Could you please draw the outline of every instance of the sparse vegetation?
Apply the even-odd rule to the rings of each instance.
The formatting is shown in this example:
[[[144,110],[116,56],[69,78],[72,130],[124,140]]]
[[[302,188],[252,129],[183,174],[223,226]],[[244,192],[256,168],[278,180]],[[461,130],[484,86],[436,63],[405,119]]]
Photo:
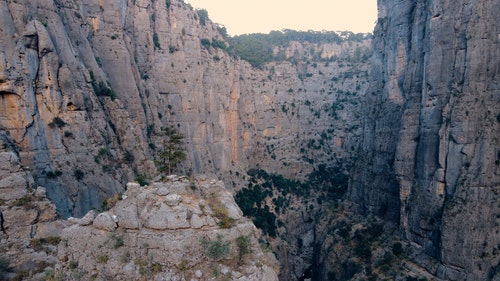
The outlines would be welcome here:
[[[247,235],[242,235],[236,238],[236,243],[238,250],[238,254],[239,262],[241,263],[242,260],[245,255],[252,253],[251,244],[251,234]]]
[[[113,249],[117,249],[123,246],[124,245],[123,236],[123,235],[112,234],[111,237],[112,242],[113,240]]]
[[[98,257],[97,255],[96,261],[99,263],[107,263],[109,259],[109,256],[107,255],[99,255]]]
[[[117,194],[113,196],[106,199],[101,203],[100,210],[102,212],[106,211],[112,208],[118,201],[122,200],[122,194]]]
[[[211,195],[209,199],[209,205],[213,212],[214,216],[215,217],[220,221],[217,223],[219,227],[224,228],[231,228],[234,224],[234,219],[230,217],[229,216],[227,208],[216,198],[215,194],[211,194]]]
[[[84,173],[81,169],[78,168],[74,170],[74,176],[76,180],[81,180],[83,179],[85,174]]]
[[[33,202],[35,199],[33,195],[29,194],[21,198],[15,200],[12,204],[12,206],[21,207],[25,207],[23,208],[28,209],[32,208],[33,204]]]
[[[61,128],[67,125],[67,123],[63,121],[60,117],[54,117],[51,123],[47,124],[49,125],[49,127],[53,128],[58,127],[56,128]]]
[[[218,235],[216,240],[215,241],[205,240],[207,239],[202,239],[201,243],[204,248],[205,248],[206,254],[209,257],[217,261],[226,258],[229,252],[230,245],[230,241],[222,241],[222,236]]]
[[[46,177],[49,178],[54,178],[58,177],[62,175],[62,172],[60,170],[56,170],[54,171],[50,171],[46,173]]]
[[[160,49],[161,49],[161,46],[159,41],[159,37],[157,33],[155,32],[153,35],[153,41],[155,48]]]
[[[46,238],[35,238],[30,241],[30,247],[36,250],[36,251],[40,251],[43,250],[46,245],[57,245],[60,243],[61,239],[60,237],[48,237]]]
[[[140,186],[145,186],[149,185],[149,182],[146,175],[144,174],[138,174],[136,175],[134,180],[138,183],[139,183]]]

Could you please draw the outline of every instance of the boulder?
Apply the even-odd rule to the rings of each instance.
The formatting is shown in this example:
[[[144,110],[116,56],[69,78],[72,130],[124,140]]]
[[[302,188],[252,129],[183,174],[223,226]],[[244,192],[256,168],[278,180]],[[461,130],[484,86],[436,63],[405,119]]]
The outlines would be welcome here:
[[[108,212],[104,212],[99,214],[98,214],[93,221],[93,226],[97,229],[105,230],[108,231],[112,231],[116,229],[117,228],[117,224],[114,219],[114,215],[113,215]]]

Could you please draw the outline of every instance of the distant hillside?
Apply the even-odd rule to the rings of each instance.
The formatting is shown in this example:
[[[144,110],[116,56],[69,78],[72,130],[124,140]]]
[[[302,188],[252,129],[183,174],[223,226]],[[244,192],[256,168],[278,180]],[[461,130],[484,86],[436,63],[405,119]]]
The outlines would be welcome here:
[[[226,38],[230,45],[228,50],[232,54],[251,63],[255,67],[261,68],[265,64],[272,61],[282,61],[292,59],[286,56],[282,49],[290,45],[291,42],[296,42],[316,44],[341,44],[344,42],[361,42],[371,38],[373,34],[367,33],[355,33],[348,31],[337,32],[331,31],[298,31],[286,29],[282,31],[272,31],[268,34],[259,33],[239,35]],[[364,59],[368,58],[371,53],[367,52]],[[324,58],[324,60],[330,60],[335,58],[333,56],[328,58]],[[276,49],[281,50],[276,53]]]

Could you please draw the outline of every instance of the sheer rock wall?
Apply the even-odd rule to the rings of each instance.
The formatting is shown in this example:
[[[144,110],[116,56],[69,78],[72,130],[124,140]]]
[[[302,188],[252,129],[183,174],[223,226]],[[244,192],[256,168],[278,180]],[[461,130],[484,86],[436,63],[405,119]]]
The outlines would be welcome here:
[[[485,280],[498,273],[500,235],[498,231],[500,207],[498,197],[500,191],[499,88],[500,25],[496,13],[500,8],[499,1],[464,1],[379,1],[379,17],[374,36],[371,81],[365,100],[367,111],[358,168],[352,179],[350,197],[363,213],[377,215],[399,224],[406,238],[413,242],[417,252],[424,255],[415,258],[437,277],[452,280]]]

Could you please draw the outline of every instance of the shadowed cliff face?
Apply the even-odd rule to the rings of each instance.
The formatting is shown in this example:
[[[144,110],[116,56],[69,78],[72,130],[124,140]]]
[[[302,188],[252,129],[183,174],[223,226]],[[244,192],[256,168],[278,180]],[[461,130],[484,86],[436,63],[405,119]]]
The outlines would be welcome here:
[[[496,13],[500,8],[499,1],[465,1],[379,1],[379,17],[373,43],[373,60],[370,85],[366,98],[367,115],[364,124],[364,132],[358,168],[352,180],[350,197],[364,213],[377,215],[398,223],[407,238],[415,243],[417,250],[441,263],[426,263],[424,257],[417,258],[431,272],[441,278],[454,280],[491,279],[499,262],[498,246],[500,241],[498,230],[500,207],[497,200],[500,191],[499,162],[499,113],[500,92],[498,87],[500,46],[499,41],[500,28]]]

